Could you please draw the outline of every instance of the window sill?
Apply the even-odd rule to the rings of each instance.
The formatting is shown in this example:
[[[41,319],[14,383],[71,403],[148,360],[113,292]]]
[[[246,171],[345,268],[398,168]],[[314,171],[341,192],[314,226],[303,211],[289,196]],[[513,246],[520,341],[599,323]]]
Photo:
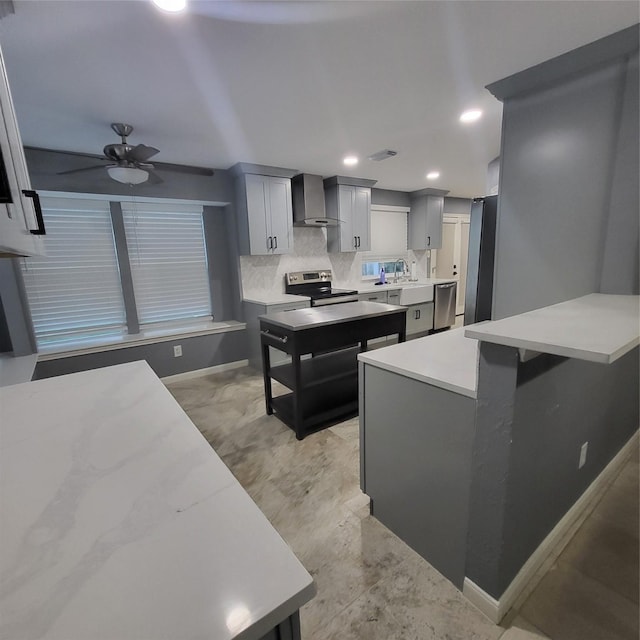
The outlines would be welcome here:
[[[216,322],[204,321],[193,323],[176,325],[172,327],[154,328],[148,328],[135,335],[126,334],[116,339],[111,338],[108,342],[97,343],[92,345],[80,345],[76,347],[54,348],[42,348],[38,354],[38,362],[90,354],[119,349],[128,348],[192,337],[242,330],[246,329],[246,323],[231,320],[223,322]]]

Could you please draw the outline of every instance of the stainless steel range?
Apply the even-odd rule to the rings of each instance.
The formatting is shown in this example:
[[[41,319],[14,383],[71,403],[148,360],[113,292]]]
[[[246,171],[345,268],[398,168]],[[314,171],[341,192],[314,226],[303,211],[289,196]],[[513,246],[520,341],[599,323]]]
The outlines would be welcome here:
[[[285,274],[285,293],[296,295],[304,295],[311,298],[311,306],[321,306],[340,303],[353,302],[358,300],[358,296],[357,291],[332,288],[331,283],[332,274],[330,270],[293,272]]]

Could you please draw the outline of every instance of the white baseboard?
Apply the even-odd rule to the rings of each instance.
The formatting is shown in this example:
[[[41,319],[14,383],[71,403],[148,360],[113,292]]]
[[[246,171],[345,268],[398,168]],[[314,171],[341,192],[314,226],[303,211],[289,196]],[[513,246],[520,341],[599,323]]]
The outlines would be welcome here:
[[[468,578],[464,578],[463,595],[493,622],[498,624],[515,603],[518,598],[542,566],[552,553],[558,554],[563,550],[557,546],[564,539],[565,545],[572,538],[568,535],[572,529],[577,529],[588,513],[595,505],[595,499],[619,470],[633,450],[638,447],[638,432],[636,432],[591,484],[536,549],[498,600],[490,595]]]
[[[208,375],[232,370],[248,366],[248,360],[244,360],[236,361],[202,369],[194,370],[160,378],[162,382],[166,384],[200,377]]]

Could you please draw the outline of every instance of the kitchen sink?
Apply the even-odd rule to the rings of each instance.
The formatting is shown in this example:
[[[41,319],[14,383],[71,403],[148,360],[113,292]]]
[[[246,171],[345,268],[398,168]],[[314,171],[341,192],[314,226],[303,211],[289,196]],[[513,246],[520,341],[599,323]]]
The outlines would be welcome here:
[[[404,305],[418,304],[432,301],[434,296],[433,285],[429,284],[409,283],[403,283],[400,295],[399,304]]]

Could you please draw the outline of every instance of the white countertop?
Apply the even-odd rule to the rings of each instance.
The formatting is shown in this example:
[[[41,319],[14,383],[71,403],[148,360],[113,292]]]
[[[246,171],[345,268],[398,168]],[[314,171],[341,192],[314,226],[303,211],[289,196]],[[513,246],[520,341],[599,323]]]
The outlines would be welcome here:
[[[281,293],[257,292],[249,292],[243,297],[243,301],[248,302],[265,305],[266,306],[299,302],[309,301],[311,298],[307,296]]]
[[[356,290],[359,293],[365,293],[387,291],[399,290],[405,287],[420,285],[432,285],[453,282],[453,279],[421,279],[415,282],[403,281],[404,282],[392,283],[393,275],[382,285],[375,285],[373,281],[355,283],[337,284],[333,284],[336,288]]]
[[[302,606],[316,591],[311,577],[145,362],[134,362],[0,389],[2,412],[0,447],[0,571],[5,586],[0,594],[0,637],[10,640],[122,640],[259,638]]]
[[[31,355],[15,357],[4,355],[0,356],[0,387],[2,387],[27,382],[31,380],[37,362],[38,354],[31,354]]]
[[[359,354],[358,359],[367,364],[392,372],[475,399],[477,394],[478,344],[476,340],[465,337],[463,328],[459,328]]]
[[[640,296],[626,295],[590,294],[579,298],[507,318],[465,328],[465,336],[483,341],[529,350],[602,363],[611,363],[628,352],[640,343]]]

